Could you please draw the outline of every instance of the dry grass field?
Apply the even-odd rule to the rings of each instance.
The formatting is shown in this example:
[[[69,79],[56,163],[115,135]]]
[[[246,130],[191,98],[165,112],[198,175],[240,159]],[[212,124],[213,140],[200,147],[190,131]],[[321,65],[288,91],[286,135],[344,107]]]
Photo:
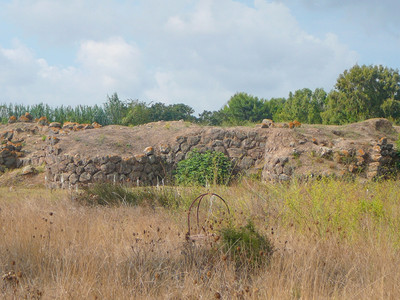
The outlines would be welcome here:
[[[395,181],[376,183],[341,182],[332,180],[280,185],[266,185],[245,179],[231,187],[211,187],[211,191],[219,194],[230,204],[232,226],[241,227],[249,218],[253,221],[257,230],[271,240],[275,249],[268,262],[257,265],[235,260],[222,246],[218,228],[214,229],[214,236],[210,243],[199,242],[193,243],[184,240],[187,229],[187,210],[192,199],[206,190],[199,188],[153,188],[152,195],[161,194],[174,205],[160,204],[145,198],[136,205],[86,205],[79,201],[68,191],[53,191],[42,189],[4,188],[0,190],[0,281],[0,298],[5,299],[400,299],[400,200],[400,183]]]

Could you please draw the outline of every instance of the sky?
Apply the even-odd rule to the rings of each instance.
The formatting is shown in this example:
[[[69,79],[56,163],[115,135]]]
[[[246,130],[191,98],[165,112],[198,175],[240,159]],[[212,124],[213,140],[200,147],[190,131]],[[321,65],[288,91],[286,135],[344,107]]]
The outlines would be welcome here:
[[[382,65],[395,69],[400,68],[400,27],[397,21],[400,1],[394,0],[205,0],[1,0],[0,5],[0,103],[37,104],[43,102],[53,106],[68,105],[102,105],[115,91],[121,100],[138,100],[148,102],[162,102],[166,104],[183,103],[193,107],[197,113],[207,110],[217,110],[224,106],[235,93],[244,92],[260,98],[287,97],[290,91],[305,88],[323,88],[328,92],[333,89],[339,75],[356,64],[363,65]]]

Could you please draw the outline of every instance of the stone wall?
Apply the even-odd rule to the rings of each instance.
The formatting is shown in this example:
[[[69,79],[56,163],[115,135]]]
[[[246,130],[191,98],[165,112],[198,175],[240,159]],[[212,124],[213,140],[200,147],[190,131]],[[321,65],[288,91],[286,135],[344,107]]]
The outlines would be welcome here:
[[[265,161],[262,173],[262,177],[264,181],[287,181],[294,178],[342,177],[347,176],[358,177],[368,179],[389,178],[397,174],[398,170],[397,166],[400,161],[400,157],[392,144],[388,143],[387,137],[382,138],[377,141],[367,144],[357,144],[348,140],[345,144],[342,139],[330,141],[304,138],[305,137],[298,138],[282,131],[272,136],[268,140],[265,151]]]
[[[7,169],[11,169],[20,167],[23,163],[23,158],[25,154],[23,150],[23,140],[19,140],[15,139],[14,131],[11,130],[0,133],[0,172],[4,172]]]
[[[126,158],[118,156],[112,156],[88,158],[83,158],[78,155],[74,156],[64,155],[50,155],[46,157],[47,170],[46,175],[47,184],[53,188],[58,187],[65,188],[74,187],[77,185],[85,185],[89,183],[100,182],[122,182],[126,183],[130,182],[139,185],[154,185],[158,183],[162,183],[166,175],[163,168],[163,163],[160,157],[149,152],[148,154],[141,154]]]
[[[61,129],[61,124],[37,125],[22,127],[0,133],[0,172],[5,169],[30,165],[35,166],[46,164],[46,185],[53,187],[71,187],[105,181],[129,183],[133,185],[153,185],[172,182],[172,175],[179,161],[185,159],[190,150],[196,149],[203,154],[206,150],[223,152],[230,158],[235,168],[235,172],[249,172],[261,174],[264,181],[286,181],[294,177],[335,176],[342,176],[350,174],[368,179],[387,177],[397,171],[396,165],[400,162],[397,152],[386,138],[376,139],[382,132],[378,128],[374,128],[374,139],[370,139],[370,135],[357,139],[345,138],[340,130],[332,130],[327,127],[323,133],[319,128],[295,129],[266,126],[251,128],[240,127],[232,128],[197,127],[156,142],[138,152],[139,146],[128,154],[113,152],[119,149],[110,147],[110,154],[99,156],[91,155],[90,151],[83,151],[76,155],[77,151],[68,153],[66,146],[60,146],[63,139],[74,144],[74,149],[80,149],[79,144],[88,142],[73,138],[69,135],[77,131],[94,128],[98,126],[67,123]],[[22,148],[25,143],[38,145],[32,152],[32,147],[26,151]],[[24,141],[21,137],[30,138]]]
[[[397,166],[400,161],[399,155],[395,149],[393,144],[388,143],[387,138],[381,138],[375,146],[373,147],[369,157],[370,157],[367,170],[367,176],[369,179],[374,178],[385,178],[389,177],[397,172]]]
[[[237,129],[209,128],[186,136],[177,136],[174,143],[166,144],[161,143],[156,146],[150,146],[144,149],[142,153],[131,156],[125,156],[111,155],[103,157],[95,157],[63,154],[61,149],[49,145],[46,158],[47,169],[46,174],[46,181],[48,186],[66,188],[98,182],[116,182],[129,183],[133,185],[153,185],[171,182],[173,171],[176,167],[178,162],[186,158],[189,151],[196,149],[203,154],[207,150],[224,152],[233,162],[236,172],[249,170],[256,168],[261,169],[263,165],[264,148],[267,137],[267,131],[260,129],[241,130]]]

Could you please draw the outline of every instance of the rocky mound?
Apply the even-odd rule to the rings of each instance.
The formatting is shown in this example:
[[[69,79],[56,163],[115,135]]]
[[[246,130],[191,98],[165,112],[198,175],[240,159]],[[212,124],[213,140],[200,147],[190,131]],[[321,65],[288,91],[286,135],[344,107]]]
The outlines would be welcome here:
[[[200,151],[214,150],[223,152],[233,160],[237,171],[260,172],[264,180],[287,180],[295,176],[340,176],[351,174],[372,178],[382,174],[386,174],[385,170],[392,170],[398,155],[393,146],[394,141],[398,138],[398,129],[385,119],[374,119],[345,126],[336,126],[264,123],[254,128],[246,127],[216,127],[200,126],[182,121],[166,122],[162,121],[134,127],[127,127],[114,125],[102,127],[95,124],[85,124],[67,123],[63,125],[56,123],[49,124],[43,120],[17,122],[0,126],[0,135],[2,142],[0,153],[0,166],[8,169],[30,165],[37,166],[47,164],[47,181],[59,186],[107,180],[138,182],[145,184],[154,184],[167,178],[180,160],[184,159],[189,151],[196,148]]]
[[[398,155],[393,145],[394,141],[398,138],[398,128],[393,127],[387,119],[372,119],[363,122],[342,126],[333,126],[309,125],[294,130],[276,129],[272,130],[266,143],[264,166],[262,175],[265,180],[288,180],[292,177],[310,177],[331,176],[335,177],[354,176],[370,179],[382,176],[386,177],[396,172],[396,163],[398,159]]]

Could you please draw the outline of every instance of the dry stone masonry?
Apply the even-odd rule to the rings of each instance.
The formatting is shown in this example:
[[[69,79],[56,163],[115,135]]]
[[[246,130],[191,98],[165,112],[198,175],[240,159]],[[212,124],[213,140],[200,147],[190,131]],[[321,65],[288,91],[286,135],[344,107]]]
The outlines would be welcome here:
[[[21,126],[13,127],[13,129],[0,132],[0,172],[10,168],[26,167],[26,173],[32,173],[30,166],[46,165],[46,185],[56,188],[70,188],[100,182],[119,182],[134,185],[146,185],[169,184],[179,161],[184,160],[193,148],[202,153],[209,151],[218,151],[227,155],[233,163],[235,172],[245,172],[260,175],[263,181],[287,181],[297,177],[346,176],[357,176],[367,179],[386,178],[397,172],[399,161],[398,152],[384,135],[391,132],[393,141],[393,127],[386,119],[379,119],[366,121],[373,130],[362,139],[351,137],[343,128],[332,129],[304,128],[296,121],[285,124],[274,124],[272,120],[264,120],[262,124],[254,128],[237,127],[233,128],[195,127],[191,130],[177,131],[175,138],[163,139],[148,145],[141,150],[128,153],[121,151],[117,153],[114,148],[110,147],[110,152],[105,155],[97,155],[89,151],[68,152],[62,142],[64,138],[78,131],[100,128],[100,124],[82,124],[67,122],[63,124],[55,122],[49,123],[45,117],[35,120],[28,113],[20,118],[10,117],[9,124],[20,122]],[[25,140],[20,138],[23,133],[25,137],[34,136],[41,136],[40,151],[25,150]],[[79,143],[86,143],[80,139],[68,138],[80,149]],[[363,132],[362,123],[354,125],[362,128],[357,132]],[[126,143],[135,143],[134,139]],[[99,139],[105,140],[104,136]]]
[[[59,141],[57,135],[61,132],[75,131],[88,129],[99,128],[102,126],[97,123],[89,124],[82,124],[66,122],[62,127],[60,123],[54,122],[49,124],[46,117],[34,119],[31,114],[27,112],[18,119],[14,116],[11,116],[8,121],[8,124],[20,123],[22,125],[10,130],[0,132],[0,172],[3,172],[8,169],[12,169],[22,167],[27,167],[25,172],[21,172],[24,174],[31,174],[27,170],[34,166],[38,166],[43,164],[49,155],[56,155],[60,153],[60,149],[54,147]],[[24,134],[28,137],[43,134],[42,136],[47,143],[40,152],[36,152],[28,157],[27,156],[27,151],[23,150],[25,142],[24,138],[19,137]]]
[[[47,170],[47,184],[53,187],[72,187],[98,182],[114,182],[129,183],[133,185],[153,185],[171,182],[172,174],[178,162],[184,159],[191,150],[196,149],[202,153],[209,151],[220,151],[230,157],[234,164],[236,171],[249,170],[256,167],[262,168],[265,143],[267,132],[259,129],[248,131],[236,129],[208,128],[200,133],[190,134],[186,136],[176,136],[175,142],[170,144],[160,143],[157,147],[151,146],[145,148],[142,153],[126,157],[114,155],[102,157],[87,157],[64,155],[60,152],[49,148],[49,152],[46,158]]]
[[[356,176],[367,179],[377,179],[381,178],[386,179],[392,177],[397,174],[400,160],[398,153],[393,144],[388,143],[388,139],[385,136],[377,141],[371,141],[368,143],[357,143],[352,140],[346,140],[341,137],[329,140],[306,137],[300,133],[294,134],[286,130],[280,130],[269,137],[266,144],[263,170],[262,175],[263,180],[268,181],[287,181],[294,177],[302,179],[303,178],[333,177]]]

